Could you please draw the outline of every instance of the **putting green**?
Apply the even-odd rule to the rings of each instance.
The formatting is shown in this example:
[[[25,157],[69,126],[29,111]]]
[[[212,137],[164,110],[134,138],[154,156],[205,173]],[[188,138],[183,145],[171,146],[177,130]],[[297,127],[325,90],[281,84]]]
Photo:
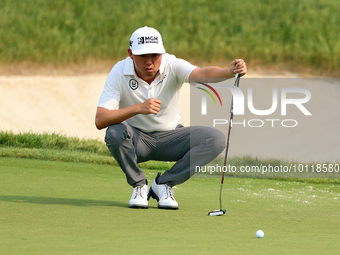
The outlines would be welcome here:
[[[340,185],[309,184],[285,181],[258,179],[226,179],[223,191],[223,203],[227,213],[222,217],[207,217],[208,212],[219,208],[219,197],[220,179],[194,178],[174,189],[180,209],[175,211],[157,209],[156,200],[150,200],[150,209],[128,209],[128,203],[132,190],[126,183],[124,174],[119,168],[106,165],[56,162],[22,159],[0,158],[0,254],[137,254],[217,254],[337,254],[340,249]],[[147,177],[150,183],[156,175],[155,170],[145,170]],[[256,239],[255,232],[260,228],[266,233],[263,239]]]

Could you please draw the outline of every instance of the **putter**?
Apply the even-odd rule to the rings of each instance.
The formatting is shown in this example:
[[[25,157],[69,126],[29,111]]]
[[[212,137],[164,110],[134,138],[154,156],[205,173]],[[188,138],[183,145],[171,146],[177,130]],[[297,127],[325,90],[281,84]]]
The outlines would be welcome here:
[[[208,216],[221,216],[225,214],[227,210],[223,210],[222,207],[222,191],[225,173],[225,171],[222,171],[221,185],[220,188],[220,194],[219,198],[220,202],[220,210],[215,210],[208,213]],[[227,140],[225,157],[224,160],[224,165],[223,169],[225,168],[228,154],[229,145],[229,141],[231,130],[231,123],[233,119],[233,97],[231,101],[230,116],[229,127]],[[238,73],[235,76],[235,81],[234,86],[235,86],[239,87],[239,83],[240,77]]]

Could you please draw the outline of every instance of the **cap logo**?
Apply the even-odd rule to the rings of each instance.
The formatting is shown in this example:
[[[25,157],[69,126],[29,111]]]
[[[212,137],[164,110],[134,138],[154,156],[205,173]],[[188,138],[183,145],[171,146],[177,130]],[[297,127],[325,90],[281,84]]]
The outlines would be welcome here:
[[[137,38],[138,42],[138,45],[141,44],[153,43],[158,44],[158,37],[154,36],[145,36],[141,37],[139,37]]]
[[[132,79],[129,80],[129,85],[132,90],[136,90],[138,87],[138,82],[136,80]]]

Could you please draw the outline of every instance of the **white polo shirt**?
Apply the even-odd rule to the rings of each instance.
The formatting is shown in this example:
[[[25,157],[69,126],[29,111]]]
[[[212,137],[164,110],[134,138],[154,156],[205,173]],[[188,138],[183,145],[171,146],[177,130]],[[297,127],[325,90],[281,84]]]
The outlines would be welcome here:
[[[183,83],[189,82],[189,75],[197,67],[182,59],[177,58],[173,55],[167,54],[163,54],[159,71],[155,79],[150,85],[136,75],[134,67],[133,60],[129,57],[119,62],[114,66],[109,74],[97,107],[103,107],[110,110],[119,109],[142,103],[148,99],[155,98],[161,100],[161,108],[157,115],[151,114],[147,115],[139,114],[126,120],[128,124],[145,132],[163,131],[175,129],[178,124],[181,117],[181,113],[179,105],[179,91]]]

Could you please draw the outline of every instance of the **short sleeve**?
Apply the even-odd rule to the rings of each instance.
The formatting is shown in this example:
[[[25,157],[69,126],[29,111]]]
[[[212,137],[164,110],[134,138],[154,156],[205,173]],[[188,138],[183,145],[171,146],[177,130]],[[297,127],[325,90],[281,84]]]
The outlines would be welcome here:
[[[176,75],[177,79],[179,83],[188,83],[189,81],[189,77],[192,71],[198,67],[194,65],[193,65],[185,60],[177,58],[173,61],[172,66],[172,68]]]
[[[110,72],[106,81],[105,84],[104,88],[97,106],[105,108],[109,110],[113,110],[118,109],[121,93],[120,85],[121,81],[121,75],[122,75],[118,67],[114,66]]]

